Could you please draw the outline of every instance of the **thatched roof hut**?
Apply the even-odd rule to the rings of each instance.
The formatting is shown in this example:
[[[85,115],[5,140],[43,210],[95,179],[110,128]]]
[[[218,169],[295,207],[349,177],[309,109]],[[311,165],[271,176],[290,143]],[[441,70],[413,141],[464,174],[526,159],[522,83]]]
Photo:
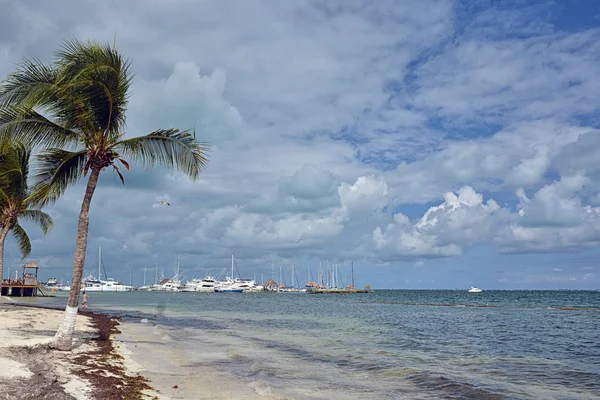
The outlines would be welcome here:
[[[263,287],[268,288],[277,288],[278,286],[277,281],[276,283],[273,279],[269,280],[264,283],[263,282]]]
[[[317,288],[321,286],[316,282],[314,281],[310,281],[304,286],[308,287]]]

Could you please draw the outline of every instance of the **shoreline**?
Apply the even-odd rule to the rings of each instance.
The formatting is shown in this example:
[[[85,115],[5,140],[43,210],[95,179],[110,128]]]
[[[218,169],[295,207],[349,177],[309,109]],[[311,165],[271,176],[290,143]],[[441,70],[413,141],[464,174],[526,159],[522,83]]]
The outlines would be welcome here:
[[[120,333],[118,317],[111,317],[89,311],[78,311],[72,351],[62,351],[49,349],[47,345],[52,339],[62,318],[63,309],[36,305],[18,304],[1,297],[0,304],[0,361],[6,371],[0,371],[0,399],[21,398],[62,400],[67,399],[157,399],[165,398],[149,385],[149,380],[137,371],[133,371],[128,366],[131,362],[115,344],[113,335]]]

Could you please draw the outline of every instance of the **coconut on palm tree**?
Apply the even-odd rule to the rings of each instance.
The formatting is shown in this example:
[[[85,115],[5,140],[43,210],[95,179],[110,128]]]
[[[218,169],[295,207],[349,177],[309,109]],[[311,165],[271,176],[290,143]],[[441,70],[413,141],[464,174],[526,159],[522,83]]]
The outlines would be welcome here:
[[[19,223],[23,221],[29,221],[39,225],[45,234],[53,225],[51,217],[37,208],[34,203],[32,190],[28,184],[29,166],[31,151],[23,145],[4,145],[0,150],[0,288],[2,284],[5,240],[9,232],[12,232],[24,260],[31,252],[31,242],[26,232]]]
[[[36,173],[38,194],[35,200],[41,205],[56,201],[66,188],[84,177],[88,178],[80,212],[70,293],[63,320],[50,346],[60,349],[71,349],[87,243],[90,205],[101,172],[112,167],[124,183],[120,167],[128,169],[130,160],[146,167],[162,166],[180,171],[195,179],[207,163],[207,145],[197,141],[191,133],[174,129],[161,129],[140,137],[124,138],[125,116],[129,90],[132,78],[129,61],[108,44],[72,40],[65,43],[52,64],[46,65],[27,60],[0,86],[0,137],[9,138],[45,148],[39,156],[40,164]]]

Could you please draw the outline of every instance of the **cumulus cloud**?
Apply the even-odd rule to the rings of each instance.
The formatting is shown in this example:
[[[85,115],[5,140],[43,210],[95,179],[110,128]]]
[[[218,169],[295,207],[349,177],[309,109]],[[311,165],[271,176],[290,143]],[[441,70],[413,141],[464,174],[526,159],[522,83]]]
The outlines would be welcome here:
[[[394,221],[384,228],[378,227],[373,231],[373,239],[377,250],[386,252],[392,257],[444,257],[460,255],[464,248],[490,240],[495,232],[497,225],[507,213],[492,199],[484,203],[482,194],[477,193],[470,187],[466,186],[460,189],[457,194],[450,192],[445,194],[445,200],[441,205],[432,207],[416,222],[412,223],[406,215],[399,213],[394,215]]]
[[[193,62],[176,62],[168,79],[152,80],[148,81],[140,79],[136,81],[133,90],[136,95],[132,97],[130,105],[131,119],[138,134],[149,132],[160,127],[180,127],[184,129],[195,130],[198,137],[214,145],[238,137],[243,133],[244,121],[237,108],[224,98],[224,93],[227,81],[226,71],[220,67],[208,74],[202,75],[199,67]]]
[[[496,241],[504,251],[515,252],[529,252],[534,251],[547,252],[570,251],[597,246],[600,239],[600,231],[598,227],[600,220],[600,207],[583,204],[579,194],[590,180],[581,174],[562,178],[543,187],[534,194],[530,200],[522,189],[517,192],[520,201],[517,206],[518,213],[501,235],[497,236]]]

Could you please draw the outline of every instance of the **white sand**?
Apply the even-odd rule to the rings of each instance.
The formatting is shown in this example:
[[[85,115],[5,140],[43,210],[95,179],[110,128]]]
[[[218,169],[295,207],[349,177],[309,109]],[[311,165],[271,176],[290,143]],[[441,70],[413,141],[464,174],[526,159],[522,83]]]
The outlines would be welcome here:
[[[29,370],[25,364],[19,362],[6,357],[0,357],[0,364],[3,368],[0,368],[0,379],[4,380],[16,378],[28,378],[32,376],[32,372]]]
[[[50,343],[62,319],[63,312],[59,310],[55,310],[21,307],[16,308],[0,309],[0,348],[5,348],[19,346],[32,346]],[[89,317],[77,315],[76,329],[75,346],[87,338],[92,337],[96,332]]]
[[[55,310],[21,307],[0,308],[0,366],[0,389],[4,387],[11,387],[12,380],[19,378],[26,379],[31,378],[33,374],[27,365],[18,361],[25,349],[49,343],[58,327],[62,317],[62,311]],[[68,353],[61,353],[57,352],[48,356],[52,361],[49,369],[66,391],[78,400],[90,399],[91,385],[85,380],[73,374],[70,370],[67,357]],[[76,324],[77,333],[73,344],[79,347],[80,352],[90,345],[83,343],[89,338],[94,336],[96,332],[92,325],[92,320],[84,316],[78,316]]]
[[[73,372],[85,367],[71,362],[74,358],[93,353],[96,348],[96,342],[88,340],[98,335],[91,318],[81,315],[77,316],[72,351],[68,352],[42,349],[43,345],[50,343],[63,318],[63,311],[29,307],[13,307],[5,304],[15,302],[5,297],[0,297],[0,394],[7,393],[10,399],[19,388],[26,387],[59,384],[64,392],[78,400],[92,399],[93,386],[90,382]],[[137,376],[137,371],[143,372],[143,368],[127,358],[126,351],[120,351],[125,358],[121,361],[102,361],[113,365],[118,364],[125,368],[125,374],[129,376]],[[145,394],[147,399],[169,399],[152,390],[146,390]],[[90,356],[90,368],[103,369],[93,364],[99,356]],[[109,376],[109,371],[97,371]]]

